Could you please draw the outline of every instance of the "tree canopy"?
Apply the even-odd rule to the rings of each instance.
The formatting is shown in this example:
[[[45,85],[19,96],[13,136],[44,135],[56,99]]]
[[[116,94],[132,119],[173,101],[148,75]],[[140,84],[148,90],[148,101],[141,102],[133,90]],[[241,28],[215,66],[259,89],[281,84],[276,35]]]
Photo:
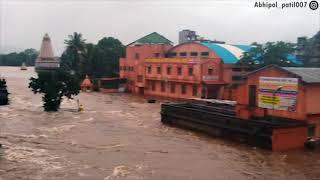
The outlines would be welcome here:
[[[69,35],[68,38],[70,39],[66,39],[64,42],[66,45],[66,49],[63,53],[61,57],[61,61],[60,63],[62,68],[66,69],[67,70],[73,71],[78,74],[79,76],[81,71],[80,66],[83,60],[83,55],[85,51],[85,42],[86,40],[82,38],[82,34],[80,33],[74,32],[73,35]]]
[[[14,53],[4,54],[0,54],[0,66],[21,66],[22,63],[25,62],[27,66],[34,66],[35,62],[36,59],[39,53],[37,50],[30,48],[31,49],[27,49],[19,53],[13,52]]]
[[[69,72],[62,69],[56,69],[58,70],[43,72],[39,72],[38,74],[38,78],[33,78],[33,76],[30,80],[29,86],[35,94],[40,93],[44,94],[42,98],[44,104],[43,106],[45,111],[56,111],[59,109],[63,96],[64,96],[70,99],[71,98],[79,93],[80,88],[79,83],[78,77],[69,73]]]
[[[304,36],[305,40],[301,45],[298,41],[298,46],[301,54],[299,54],[300,58],[302,58],[305,63],[305,66],[312,67],[320,67],[320,31],[318,31],[318,33],[311,38],[309,39],[305,37]]]
[[[281,41],[277,41],[279,42],[268,42],[264,44],[253,43],[251,48],[250,51],[244,53],[243,57],[242,57],[238,63],[240,65],[245,65],[249,66],[253,68],[257,68],[263,66],[265,66],[271,64],[275,64],[281,66],[297,66],[290,58],[290,54],[292,54],[294,50],[294,44]]]
[[[79,33],[75,33],[72,35],[68,35],[69,39],[65,40],[65,43],[67,46],[61,57],[61,66],[73,70],[83,79],[88,74],[91,78],[114,77],[118,76],[119,72],[119,58],[125,55],[125,47],[119,40],[112,37],[105,37],[98,41],[97,45],[90,43],[86,43],[81,34]]]
[[[121,56],[124,56],[125,48],[119,40],[111,37],[101,39],[97,45],[85,42],[86,40],[82,38],[81,33],[75,32],[65,40],[66,48],[61,57],[60,68],[54,70],[42,72],[38,72],[38,78],[30,78],[29,88],[31,88],[34,93],[39,93],[43,94],[44,107],[45,111],[57,111],[59,108],[63,97],[71,98],[79,93],[80,87],[80,79],[81,79],[88,75],[94,78],[107,77],[113,77],[118,75],[119,60]]]
[[[106,37],[98,41],[98,45],[93,45],[91,44],[87,45],[87,49],[86,56],[89,57],[85,59],[86,61],[83,66],[83,73],[86,74],[90,75],[95,78],[108,77],[114,77],[118,76],[119,72],[119,61],[120,57],[123,57],[125,53],[125,46],[117,39],[110,37]],[[88,66],[87,70],[84,66]]]

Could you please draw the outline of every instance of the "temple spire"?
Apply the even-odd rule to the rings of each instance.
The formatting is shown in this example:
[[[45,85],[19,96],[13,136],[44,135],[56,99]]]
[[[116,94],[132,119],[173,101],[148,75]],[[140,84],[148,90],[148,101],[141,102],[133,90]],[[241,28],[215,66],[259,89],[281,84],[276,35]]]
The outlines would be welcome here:
[[[41,46],[39,55],[36,60],[35,66],[37,73],[38,71],[47,70],[52,70],[58,68],[59,68],[59,63],[57,58],[55,57],[54,56],[53,49],[51,44],[51,40],[48,34],[46,33],[43,38]]]

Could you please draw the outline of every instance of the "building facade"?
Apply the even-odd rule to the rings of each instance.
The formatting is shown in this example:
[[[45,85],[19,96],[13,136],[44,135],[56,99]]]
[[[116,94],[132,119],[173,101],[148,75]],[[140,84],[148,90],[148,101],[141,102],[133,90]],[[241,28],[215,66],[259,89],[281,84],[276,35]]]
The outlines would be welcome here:
[[[236,99],[237,103],[237,114],[240,118],[249,119],[261,117],[264,118],[272,117],[303,121],[309,124],[309,136],[320,138],[320,109],[319,105],[320,99],[320,68],[297,68],[293,67],[283,68],[275,65],[271,65],[250,73],[247,77],[246,83],[238,87],[238,94]]]
[[[192,41],[173,46],[172,42],[157,33],[152,33],[128,45],[126,52],[126,58],[120,58],[120,77],[128,80],[128,91],[146,95],[159,96],[175,98],[201,98],[228,99],[234,99],[231,86],[232,84],[236,84],[241,81],[241,76],[247,72],[245,68],[235,67],[236,62],[240,59],[242,54],[246,51],[250,49],[250,46],[239,46],[209,42],[200,42]]]
[[[236,100],[237,92],[237,86],[245,81],[243,77],[251,70],[246,67],[242,67],[237,64],[245,52],[249,52],[252,47],[247,45],[235,45],[227,44],[223,41],[197,40],[197,38],[186,39],[189,41],[173,46],[172,42],[156,32],[154,32],[131,43],[127,46],[126,53],[126,57],[120,59],[120,79],[127,79],[127,89],[129,92],[147,95],[175,98],[202,98],[215,99]],[[295,56],[291,55],[288,59],[294,63],[298,62]],[[180,32],[180,36],[191,30]],[[193,36],[196,33],[192,32]]]

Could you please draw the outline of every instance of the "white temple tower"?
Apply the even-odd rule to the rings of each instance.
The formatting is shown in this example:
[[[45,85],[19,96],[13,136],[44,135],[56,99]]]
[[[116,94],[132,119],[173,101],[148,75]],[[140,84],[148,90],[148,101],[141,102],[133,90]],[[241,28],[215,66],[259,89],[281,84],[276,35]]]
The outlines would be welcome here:
[[[59,68],[59,63],[58,58],[54,57],[53,48],[52,50],[51,40],[48,34],[46,33],[43,38],[41,46],[39,55],[36,60],[35,65],[35,69],[37,72],[41,71],[52,70]]]

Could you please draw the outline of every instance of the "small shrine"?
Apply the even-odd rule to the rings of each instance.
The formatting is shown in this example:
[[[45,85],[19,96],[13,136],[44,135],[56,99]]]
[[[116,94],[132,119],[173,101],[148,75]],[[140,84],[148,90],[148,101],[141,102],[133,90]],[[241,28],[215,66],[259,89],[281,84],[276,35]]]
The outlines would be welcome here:
[[[93,85],[91,81],[90,80],[88,75],[86,75],[86,78],[84,80],[81,85],[81,90],[84,91],[88,92],[93,91]]]

